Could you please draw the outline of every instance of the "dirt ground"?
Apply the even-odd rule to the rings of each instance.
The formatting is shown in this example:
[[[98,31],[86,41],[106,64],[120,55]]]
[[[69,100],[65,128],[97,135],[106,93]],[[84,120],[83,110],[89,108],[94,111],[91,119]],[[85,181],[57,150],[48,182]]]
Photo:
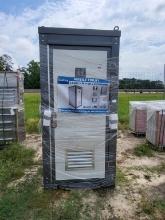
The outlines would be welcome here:
[[[140,211],[141,204],[143,200],[153,198],[161,197],[165,200],[165,172],[160,174],[157,172],[152,172],[152,168],[161,165],[165,160],[165,153],[159,152],[155,152],[154,157],[138,157],[133,154],[133,151],[136,146],[145,142],[145,137],[136,137],[128,132],[124,134],[119,132],[118,138],[117,151],[117,165],[119,169],[123,172],[126,179],[127,179],[126,184],[123,185],[117,184],[115,190],[99,191],[103,194],[102,198],[101,219],[105,220],[112,219],[121,219],[132,220],[141,219],[139,220],[148,219],[152,219],[145,213]],[[36,160],[40,160],[42,156],[41,139],[41,135],[28,135],[25,142],[25,146],[34,148],[37,152],[36,156]],[[84,201],[85,203],[89,203],[90,205],[95,204],[98,198],[98,194],[91,190],[89,193],[89,199]],[[156,219],[162,219],[158,212]]]

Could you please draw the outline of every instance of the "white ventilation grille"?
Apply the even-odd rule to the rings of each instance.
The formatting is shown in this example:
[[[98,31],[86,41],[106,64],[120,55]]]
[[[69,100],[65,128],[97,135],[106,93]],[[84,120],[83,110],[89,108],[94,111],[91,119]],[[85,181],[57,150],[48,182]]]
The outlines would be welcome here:
[[[85,169],[83,168],[87,169],[91,169],[94,168],[94,152],[92,150],[84,151],[79,151],[67,150],[66,153],[66,170]]]

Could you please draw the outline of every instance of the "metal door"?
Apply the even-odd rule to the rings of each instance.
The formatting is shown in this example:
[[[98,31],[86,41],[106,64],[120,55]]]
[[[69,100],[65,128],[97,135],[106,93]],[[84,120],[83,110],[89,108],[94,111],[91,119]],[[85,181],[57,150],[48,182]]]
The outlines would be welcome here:
[[[67,77],[75,77],[75,68],[77,67],[86,69],[86,77],[91,77],[96,78],[107,79],[107,50],[103,49],[96,50],[95,48],[81,49],[66,47],[68,48],[53,49],[53,69],[54,91],[54,102],[55,110],[57,113],[57,126],[54,133],[56,146],[55,151],[55,164],[56,180],[79,179],[101,178],[105,178],[105,135],[106,119],[105,114],[85,113],[58,112],[58,103],[59,99],[64,98],[64,96],[58,97],[57,80],[60,75],[63,75]],[[80,106],[82,101],[82,89],[76,87],[75,91],[77,95],[76,106]],[[89,99],[90,94],[83,92],[84,99]],[[64,99],[68,99],[67,95],[70,95],[66,93]]]
[[[44,187],[49,188],[89,188],[95,188],[103,186],[115,186],[116,159],[117,123],[118,80],[119,60],[119,51],[120,37],[121,33],[117,26],[112,30],[97,30],[85,29],[57,28],[39,27],[40,57],[41,104],[42,126],[43,165]],[[90,77],[101,79],[98,90],[93,92],[88,92],[88,87],[82,86],[81,95],[81,106],[71,100],[69,105],[69,91],[68,87],[63,86],[61,82],[64,78],[59,76],[80,78],[83,76],[86,82]],[[93,109],[104,108],[109,110],[104,114],[98,114],[89,112],[83,113],[81,111],[84,106],[88,107],[89,102],[83,100],[91,100],[91,105]],[[58,106],[65,104],[72,111],[62,111]],[[110,86],[106,89],[99,87],[108,83],[100,83],[108,80],[110,80]],[[63,89],[63,93],[59,92],[59,87]],[[74,86],[78,84],[74,84],[68,86]],[[97,86],[96,82],[93,86]]]

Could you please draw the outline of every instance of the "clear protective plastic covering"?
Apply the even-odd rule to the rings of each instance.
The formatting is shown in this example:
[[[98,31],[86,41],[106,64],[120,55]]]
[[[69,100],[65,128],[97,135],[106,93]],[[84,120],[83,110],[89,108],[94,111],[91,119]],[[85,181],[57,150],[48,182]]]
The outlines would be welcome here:
[[[137,134],[145,134],[146,130],[147,114],[147,103],[142,101],[132,101],[130,102],[129,103],[129,126],[132,132],[136,133]]]
[[[118,64],[119,42],[115,44],[115,57],[112,53],[112,46],[100,46],[94,45],[94,40],[99,38],[99,43],[106,39],[104,36],[98,35],[96,39],[95,35],[89,36],[90,34],[85,35],[85,29],[82,35],[76,33],[71,36],[72,29],[62,30],[65,34],[58,40],[59,36],[53,33],[57,31],[59,33],[61,29],[49,29],[48,27],[46,34],[40,33],[40,53],[41,75],[41,106],[42,120],[43,152],[44,184],[44,188],[91,188],[115,186],[116,154],[117,124],[118,119],[117,114],[118,90]],[[47,44],[50,39],[51,45]],[[115,42],[119,40],[117,37]],[[54,45],[51,44],[54,40]]]
[[[163,103],[156,103],[156,105],[149,105],[147,109],[147,124],[146,139],[152,144],[159,147],[165,147],[165,102],[161,102]]]
[[[25,135],[24,114],[24,104],[23,100],[24,86],[24,79],[22,73],[18,72],[9,72],[3,71],[5,72],[0,72],[0,144],[3,145],[9,143],[13,141],[17,141],[21,142],[25,139]]]
[[[161,100],[156,100],[154,101],[130,101],[129,104],[129,127],[133,133],[134,132],[136,134],[146,134],[147,126],[147,110],[148,106],[151,106],[152,109],[152,106],[159,105],[159,104],[162,105],[164,104],[165,106],[165,101]]]

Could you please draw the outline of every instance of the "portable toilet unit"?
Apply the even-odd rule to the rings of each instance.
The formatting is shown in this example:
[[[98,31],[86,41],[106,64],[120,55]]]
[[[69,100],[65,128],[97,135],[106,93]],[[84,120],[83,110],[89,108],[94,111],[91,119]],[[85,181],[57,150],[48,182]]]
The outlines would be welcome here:
[[[82,87],[76,85],[68,87],[69,91],[69,105],[70,105],[75,108],[77,108],[81,106],[82,104]]]
[[[44,183],[44,188],[93,188],[115,186],[116,160],[117,121],[118,87],[119,83],[118,79],[119,65],[119,49],[121,31],[116,27],[112,30],[101,30],[39,27],[40,59],[41,104],[42,124],[43,167]]]
[[[21,72],[14,72],[10,71],[10,72],[9,72],[4,71],[0,72],[0,145],[2,145],[15,141],[22,142],[25,138],[25,134],[24,115],[24,105],[23,101],[24,85],[24,81],[23,76]]]

